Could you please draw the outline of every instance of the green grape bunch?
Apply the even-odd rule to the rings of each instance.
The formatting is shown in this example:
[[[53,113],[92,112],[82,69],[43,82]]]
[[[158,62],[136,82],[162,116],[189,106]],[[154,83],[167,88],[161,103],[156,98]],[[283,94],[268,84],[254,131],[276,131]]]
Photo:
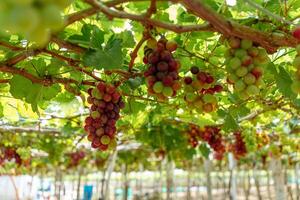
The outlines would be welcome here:
[[[26,38],[29,41],[35,43],[36,46],[41,47],[47,44],[50,38],[52,32],[56,32],[60,30],[64,27],[65,21],[62,15],[62,11],[68,6],[72,3],[72,0],[2,0],[0,3],[0,26],[1,30],[7,31],[11,34],[19,34]]]
[[[259,94],[261,88],[265,85],[262,77],[263,75],[263,68],[271,61],[265,49],[255,46],[252,41],[249,40],[232,37],[227,40],[229,48],[225,55],[226,60],[225,60],[227,75],[227,82],[233,85],[234,90],[242,99],[246,99],[252,96]]]

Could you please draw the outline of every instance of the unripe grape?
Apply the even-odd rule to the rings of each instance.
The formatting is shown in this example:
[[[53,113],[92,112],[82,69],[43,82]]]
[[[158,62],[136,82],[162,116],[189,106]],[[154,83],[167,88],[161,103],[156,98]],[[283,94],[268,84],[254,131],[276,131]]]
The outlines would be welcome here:
[[[241,79],[237,81],[234,85],[235,90],[238,92],[239,92],[245,89],[246,87],[246,85],[242,79]]]
[[[185,97],[186,99],[186,101],[191,102],[195,101],[195,100],[197,97],[198,96],[193,93],[187,93]]]
[[[157,41],[153,38],[151,38],[147,40],[147,42],[146,46],[150,48],[151,49],[155,49],[157,46]]]
[[[251,40],[243,39],[241,42],[241,48],[247,50],[251,48],[253,43]]]
[[[13,7],[11,11],[10,10],[7,23],[8,25],[10,30],[14,32],[19,32],[26,33],[33,32],[31,31],[36,30],[39,23],[39,16],[37,10],[29,6],[25,6],[27,7]]]
[[[73,1],[74,0],[55,0],[55,4],[61,8],[62,9],[63,9],[69,6]]]
[[[228,43],[230,47],[236,49],[240,47],[240,41],[241,43],[240,39],[234,37],[230,37],[232,38],[229,38]]]
[[[234,57],[230,59],[228,65],[231,69],[236,69],[242,65],[240,64],[242,64],[240,59],[238,57]]]
[[[260,91],[258,87],[254,85],[249,85],[246,89],[246,91],[249,96],[254,95],[255,95],[259,94],[259,90]]]
[[[235,74],[239,77],[242,77],[246,75],[248,72],[247,68],[245,67],[240,67],[236,70]]]
[[[154,92],[157,93],[161,93],[163,90],[163,86],[162,82],[156,82],[153,87]]]
[[[57,6],[53,5],[48,5],[44,7],[42,7],[44,8],[40,11],[44,25],[45,26],[50,28],[55,31],[56,31],[60,30],[63,26],[64,25],[64,21],[61,15],[61,11],[60,10]]]
[[[171,52],[175,51],[176,50],[178,46],[176,42],[174,41],[168,41],[166,44],[166,49],[170,51]]]
[[[33,0],[6,0],[10,2],[8,3],[14,4],[14,6],[27,6],[32,4],[33,2]]]
[[[204,94],[202,98],[204,102],[204,103],[208,103],[215,104],[217,103],[217,99],[215,98],[216,97],[211,94],[205,94],[205,96]]]
[[[300,56],[297,56],[294,60],[293,62],[293,66],[297,68],[300,68]]]
[[[243,58],[243,57],[247,56],[247,51],[243,49],[237,49],[234,54],[235,56],[239,58]]]
[[[33,42],[39,47],[43,47],[49,42],[51,34],[50,36],[50,30],[46,28],[40,27],[39,27],[32,31],[33,32],[28,33],[28,37],[27,35],[28,40]]]
[[[108,145],[109,144],[111,140],[109,136],[105,135],[104,134],[101,138],[101,144],[106,145]]]
[[[243,78],[243,79],[246,84],[249,85],[254,84],[256,80],[256,78],[253,74],[249,73]]]
[[[166,97],[171,97],[173,93],[173,89],[170,87],[164,87],[162,91],[162,94]]]
[[[94,119],[99,118],[100,117],[100,113],[97,111],[92,111],[91,113],[91,117]]]

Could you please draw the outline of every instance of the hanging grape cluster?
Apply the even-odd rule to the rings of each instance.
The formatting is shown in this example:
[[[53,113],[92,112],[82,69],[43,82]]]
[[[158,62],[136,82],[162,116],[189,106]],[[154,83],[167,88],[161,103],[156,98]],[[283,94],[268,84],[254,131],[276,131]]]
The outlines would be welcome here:
[[[78,151],[68,154],[68,155],[70,159],[70,161],[68,167],[75,167],[79,165],[80,161],[84,159],[86,155],[84,151],[82,150],[78,150]]]
[[[0,0],[0,28],[8,31],[15,34],[20,34],[30,41],[35,43],[39,46],[43,46],[50,40],[51,32],[60,30],[64,25],[64,20],[61,14],[64,8],[68,7],[72,2],[72,0],[46,0],[48,1],[40,0]]]
[[[117,91],[116,87],[112,85],[100,82],[96,88],[90,88],[88,91],[89,95],[88,99],[88,103],[93,104],[90,108],[90,116],[87,117],[85,121],[85,125],[84,129],[88,132],[88,140],[92,142],[92,147],[97,148],[104,151],[108,149],[108,147],[113,148],[116,146],[116,140],[115,136],[116,132],[116,123],[120,116],[119,111],[126,106],[125,105],[122,99],[121,95],[119,91]]]
[[[214,94],[222,91],[223,87],[219,84],[215,84],[215,80],[209,73],[201,71],[200,70],[197,66],[193,66],[190,70],[191,76],[187,75],[184,79],[185,89],[186,92],[184,98],[185,100],[188,104],[190,108],[194,108],[199,112],[206,112],[208,113],[216,110],[217,106],[217,99],[214,95]]]
[[[264,86],[264,83],[262,78],[263,72],[263,67],[270,62],[268,55],[265,49],[255,46],[252,41],[249,40],[232,37],[227,41],[230,48],[226,53],[225,57],[226,59],[225,63],[228,75],[227,79],[228,83],[233,84],[235,92],[243,99],[247,99],[251,96],[259,94],[260,88]]]
[[[230,148],[230,150],[233,154],[236,159],[239,159],[245,156],[247,153],[246,143],[244,142],[243,137],[240,131],[238,131],[234,133],[234,143],[230,145],[229,150]]]
[[[292,86],[292,90],[297,94],[300,94],[300,45],[296,47],[297,53],[297,54],[294,60],[293,65],[296,69],[296,73],[295,73]]]
[[[191,124],[189,127],[188,134],[189,142],[193,148],[198,146],[200,140],[208,143],[210,147],[214,150],[214,155],[215,159],[220,160],[223,158],[225,151],[226,153],[226,148],[224,140],[221,133],[220,132],[221,129],[217,127],[213,126],[206,126],[203,128],[199,127],[195,125]]]
[[[175,42],[166,40],[167,39],[161,39],[157,41],[153,38],[148,40],[144,50],[144,63],[150,67],[145,71],[144,76],[145,76],[149,94],[157,97],[158,99],[165,100],[169,97],[175,96],[180,87],[178,71],[180,67],[180,62],[174,59],[172,52],[173,52],[177,49],[177,45]]]
[[[13,161],[19,166],[21,166],[23,162],[23,161],[20,155],[18,154],[16,149],[9,147],[10,148],[2,147],[1,150],[0,161],[0,165],[2,165],[6,163],[8,161]]]

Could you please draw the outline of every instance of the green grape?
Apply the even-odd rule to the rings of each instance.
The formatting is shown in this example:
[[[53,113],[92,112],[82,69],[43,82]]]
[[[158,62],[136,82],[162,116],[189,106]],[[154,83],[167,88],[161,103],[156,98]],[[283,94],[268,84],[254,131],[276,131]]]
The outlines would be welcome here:
[[[234,57],[230,59],[228,64],[232,69],[236,69],[242,65],[240,64],[242,64],[240,59],[238,57]]]
[[[170,87],[164,87],[162,91],[162,94],[166,97],[171,97],[173,94],[173,89]]]
[[[9,14],[7,24],[10,31],[18,33],[27,33],[37,28],[39,21],[39,16],[37,10],[31,7],[26,7],[13,7]]]
[[[246,91],[241,91],[243,92],[239,93],[239,97],[244,100],[248,99],[249,97],[249,96]]]
[[[63,9],[69,6],[73,1],[74,0],[54,0],[53,4],[54,3],[56,3],[54,4],[58,6],[62,9]]]
[[[100,140],[103,145],[108,145],[109,144],[111,140],[109,136],[105,135],[103,135]]]
[[[50,39],[50,37],[51,35],[49,30],[41,26],[37,28],[33,31],[31,32],[27,35],[28,40],[34,42],[38,47],[42,47],[46,45]]]
[[[100,113],[97,111],[92,111],[91,113],[91,117],[94,119],[99,118],[100,117]]]
[[[64,21],[61,15],[60,9],[57,6],[53,5],[48,5],[50,6],[46,6],[40,11],[42,18],[42,20],[44,24],[44,26],[49,28],[55,31],[57,31],[63,27],[64,23]]]
[[[241,79],[237,81],[234,85],[235,90],[238,92],[243,91],[246,87],[246,85],[242,79]]]
[[[190,102],[194,102],[197,97],[198,96],[193,93],[187,93],[186,96],[186,101]]]
[[[300,46],[299,44],[296,48],[297,54],[300,55]]]
[[[162,82],[156,82],[153,86],[153,91],[156,93],[161,93],[162,92],[164,87]]]
[[[102,95],[97,88],[94,88],[92,91],[92,97],[96,98],[97,99],[102,99]]]
[[[247,68],[245,67],[240,67],[235,71],[237,72],[235,72],[238,77],[242,77],[246,75],[248,72]]]
[[[209,103],[216,104],[217,102],[217,100],[215,96],[211,94],[205,94],[205,96],[204,94],[202,98],[204,102],[205,103]]]
[[[293,66],[297,68],[300,68],[300,56],[297,56],[294,60],[293,62]]]
[[[251,48],[253,44],[254,43],[250,40],[244,39],[241,41],[241,48],[246,50]]]
[[[248,85],[254,84],[256,82],[256,78],[253,74],[249,73],[244,77],[244,82]]]
[[[260,91],[258,87],[254,85],[249,85],[246,89],[246,91],[249,96],[254,95],[255,95],[259,94],[259,90]]]
[[[247,51],[243,49],[237,49],[234,54],[235,56],[239,58],[244,58],[242,57],[247,56]]]
[[[234,74],[231,74],[228,76],[228,80],[232,83],[234,83],[239,80],[239,77]]]
[[[5,0],[11,4],[18,6],[25,6],[29,5],[33,3],[33,0]]]

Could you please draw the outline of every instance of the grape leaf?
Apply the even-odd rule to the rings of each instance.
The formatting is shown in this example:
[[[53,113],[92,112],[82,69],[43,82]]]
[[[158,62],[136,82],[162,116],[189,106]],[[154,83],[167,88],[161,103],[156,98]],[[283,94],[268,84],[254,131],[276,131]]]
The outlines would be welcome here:
[[[101,68],[108,69],[112,69],[121,68],[121,67],[123,63],[123,56],[121,46],[121,40],[119,39],[114,39],[114,40],[108,43],[104,49],[91,50],[87,52],[86,53],[83,57],[83,61],[85,65],[89,66],[94,67],[97,69],[103,69]]]
[[[238,129],[238,124],[237,122],[230,113],[227,113],[226,117],[225,117],[223,126],[223,130],[228,132],[233,131],[237,129]]]
[[[39,84],[35,84],[33,83],[29,80],[19,75],[14,75],[12,79],[11,79],[9,83],[10,85],[10,92],[13,97],[19,99],[24,100],[28,103],[31,104],[32,109],[34,112],[38,112],[38,104],[43,101],[47,101],[50,100],[56,96],[61,90],[60,86],[58,84],[54,84],[54,85],[49,87],[45,87]]]

